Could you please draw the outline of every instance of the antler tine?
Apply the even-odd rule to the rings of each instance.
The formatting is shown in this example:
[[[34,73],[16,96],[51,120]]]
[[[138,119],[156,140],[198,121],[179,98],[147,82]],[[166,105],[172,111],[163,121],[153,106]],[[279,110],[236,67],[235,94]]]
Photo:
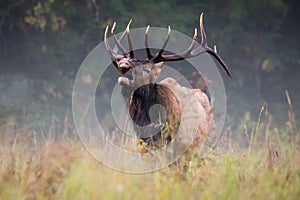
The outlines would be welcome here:
[[[177,61],[182,60],[186,58],[192,57],[192,55],[191,53],[195,45],[197,38],[197,30],[196,27],[194,32],[193,39],[193,40],[190,45],[186,50],[181,53],[177,54],[165,55],[161,55],[160,57],[156,57],[155,62],[166,61]]]
[[[154,58],[151,58],[155,61],[156,60],[160,60],[162,58],[162,54],[170,38],[171,33],[171,29],[169,25],[168,27],[168,32],[167,37],[164,43],[159,51]]]
[[[202,41],[200,47],[199,47],[191,52],[191,57],[196,56],[206,52],[212,55],[222,66],[228,75],[228,76],[232,77],[232,75],[229,69],[225,63],[218,54],[216,48],[216,46],[214,46],[214,50],[209,47],[208,48],[207,42],[206,35],[203,24],[203,13],[201,13],[200,18],[200,29]]]
[[[130,34],[130,28],[129,28],[132,21],[132,20],[131,18],[128,24],[125,33],[126,31],[128,42],[129,47],[130,53],[129,51],[130,57],[130,58],[134,58],[134,53],[131,41]]]
[[[125,50],[121,44],[116,37],[114,33],[115,25],[116,27],[116,23],[115,21],[111,30],[111,34],[118,48],[122,53],[125,57],[129,57],[128,56]]]
[[[124,39],[123,38],[129,33],[126,31],[127,29],[130,25],[132,21],[132,20],[131,18],[126,28],[119,39],[119,43],[120,42]],[[117,54],[118,49],[117,45],[115,45],[113,50],[115,54],[116,52]]]
[[[183,52],[177,55],[179,57],[183,59],[190,57],[191,57],[191,53],[195,45],[197,38],[197,30],[195,27],[194,33],[193,40],[188,48],[189,49],[187,49]],[[167,57],[168,56],[164,56],[162,57],[166,59]],[[172,56],[173,58],[174,60],[174,56]]]
[[[121,42],[126,35],[127,34],[126,30],[126,28],[119,39],[119,42]],[[118,49],[117,45],[115,45],[113,50],[116,54],[117,53]]]
[[[208,48],[206,35],[203,24],[203,13],[201,13],[200,18],[200,26],[201,40],[201,45],[203,48],[206,47]]]
[[[104,43],[107,51],[108,51],[111,56],[112,60],[114,60],[114,61],[121,58],[123,56],[119,55],[112,50],[108,43],[107,38],[108,27],[109,29],[108,25],[105,30],[104,37]]]
[[[150,61],[153,57],[149,48],[148,43],[148,34],[150,26],[151,25],[148,25],[145,32],[145,45],[147,56],[147,57]]]

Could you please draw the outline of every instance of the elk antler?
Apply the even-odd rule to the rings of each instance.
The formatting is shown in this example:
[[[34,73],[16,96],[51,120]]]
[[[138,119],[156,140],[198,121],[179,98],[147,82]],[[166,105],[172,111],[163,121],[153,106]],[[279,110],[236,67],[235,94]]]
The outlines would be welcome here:
[[[163,61],[177,61],[182,60],[188,58],[194,57],[206,52],[212,55],[222,66],[228,75],[229,76],[231,77],[232,75],[229,69],[225,63],[222,59],[218,54],[217,51],[216,46],[214,46],[214,50],[209,47],[208,48],[206,35],[203,24],[203,13],[201,13],[200,18],[200,28],[201,36],[202,40],[200,46],[194,50],[193,50],[197,36],[197,29],[195,29],[195,31],[192,42],[188,49],[181,53],[177,54],[166,55],[162,55],[162,51],[163,52],[167,42],[168,42],[170,35],[170,28],[169,26],[168,34],[167,38],[163,46],[160,50],[156,55],[155,57],[152,57],[152,55],[148,56],[148,60],[150,56],[151,60],[155,63]],[[148,33],[148,27],[145,34],[147,35]],[[146,45],[146,49],[147,51],[147,47]],[[146,39],[147,41],[147,36]],[[149,42],[144,42],[147,43]]]
[[[190,45],[186,50],[179,54],[163,55],[163,52],[170,38],[171,30],[170,25],[168,28],[168,32],[167,37],[160,50],[156,54],[155,56],[152,55],[150,49],[148,45],[148,34],[150,26],[147,27],[145,33],[145,47],[147,55],[147,59],[153,63],[157,63],[165,61],[174,61],[185,60],[183,59],[194,57],[206,52],[213,56],[221,65],[229,76],[232,77],[230,70],[220,56],[218,55],[216,45],[212,50],[207,44],[207,40],[203,24],[203,12],[200,16],[200,21],[201,43],[199,47],[195,49],[194,48],[197,38],[197,31],[196,27],[194,33],[193,40]],[[119,40],[115,37],[114,31],[116,24],[115,22],[111,30],[111,34],[117,46],[112,50],[109,45],[107,41],[107,37],[108,25],[106,28],[104,36],[104,42],[107,50],[110,54],[113,61],[119,60],[125,57],[126,58],[134,59],[134,54],[130,37],[129,27],[131,23],[131,19]],[[129,55],[123,47],[120,42],[125,36],[126,34],[127,36],[130,52],[129,50]],[[118,48],[122,53],[124,55],[118,55],[117,52]]]

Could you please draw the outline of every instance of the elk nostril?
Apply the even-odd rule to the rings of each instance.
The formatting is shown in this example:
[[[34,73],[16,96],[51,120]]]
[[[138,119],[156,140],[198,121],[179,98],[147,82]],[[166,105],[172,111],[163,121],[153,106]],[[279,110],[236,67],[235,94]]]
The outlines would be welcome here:
[[[120,67],[123,68],[130,68],[130,63],[128,62],[122,62],[121,64],[120,62]]]

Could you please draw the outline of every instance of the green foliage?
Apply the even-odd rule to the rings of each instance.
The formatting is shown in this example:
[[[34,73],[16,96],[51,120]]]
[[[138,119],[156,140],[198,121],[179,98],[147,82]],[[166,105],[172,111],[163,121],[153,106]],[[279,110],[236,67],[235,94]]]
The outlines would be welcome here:
[[[295,103],[295,107],[300,107],[297,79],[299,73],[300,53],[299,47],[295,44],[299,43],[297,20],[297,2],[293,0],[235,1],[198,1],[194,0],[182,1],[148,1],[144,0],[133,3],[127,0],[115,0],[111,1],[87,0],[77,2],[68,0],[42,0],[19,1],[3,0],[0,4],[0,59],[1,68],[5,72],[16,72],[28,75],[32,90],[43,93],[43,88],[39,86],[40,80],[46,78],[50,85],[52,81],[57,81],[56,90],[65,90],[65,85],[73,81],[76,71],[89,51],[102,41],[105,25],[111,25],[115,20],[118,24],[116,32],[123,31],[129,20],[133,19],[132,28],[141,27],[148,25],[166,27],[170,24],[173,29],[191,36],[194,27],[199,27],[199,13],[205,12],[204,22],[210,46],[217,44],[221,55],[229,66],[233,74],[233,79],[224,78],[227,90],[229,116],[227,121],[237,127],[238,121],[247,111],[251,111],[251,116],[255,116],[263,102],[267,102],[277,121],[283,121],[285,105],[284,92],[288,88]],[[102,88],[100,99],[107,100],[106,88]],[[69,101],[63,97],[53,104],[52,108],[61,106],[60,101]],[[33,106],[24,105],[24,107],[44,107],[38,102],[31,101]],[[1,87],[7,87],[12,83],[4,82]],[[60,82],[62,77],[57,75],[62,73],[65,78]],[[296,115],[299,115],[299,109],[295,109]],[[66,84],[65,79],[69,79]]]

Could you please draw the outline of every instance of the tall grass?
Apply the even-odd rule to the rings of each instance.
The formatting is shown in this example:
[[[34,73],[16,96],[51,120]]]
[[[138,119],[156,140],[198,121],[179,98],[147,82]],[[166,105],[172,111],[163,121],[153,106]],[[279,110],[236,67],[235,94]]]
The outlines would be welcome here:
[[[291,108],[286,127],[277,127],[272,124],[272,117],[267,111],[266,104],[261,109],[258,119],[249,130],[247,128],[235,130],[235,134],[243,134],[246,141],[248,137],[247,147],[241,147],[237,141],[233,141],[231,136],[232,132],[229,128],[219,143],[218,148],[205,157],[200,159],[193,154],[186,154],[179,161],[177,165],[172,165],[156,172],[137,175],[119,172],[105,166],[91,156],[79,141],[75,133],[62,134],[61,138],[48,137],[38,134],[29,127],[15,128],[13,119],[9,120],[1,129],[0,164],[0,199],[125,199],[300,199],[300,158],[299,153],[300,139],[293,113]]]

